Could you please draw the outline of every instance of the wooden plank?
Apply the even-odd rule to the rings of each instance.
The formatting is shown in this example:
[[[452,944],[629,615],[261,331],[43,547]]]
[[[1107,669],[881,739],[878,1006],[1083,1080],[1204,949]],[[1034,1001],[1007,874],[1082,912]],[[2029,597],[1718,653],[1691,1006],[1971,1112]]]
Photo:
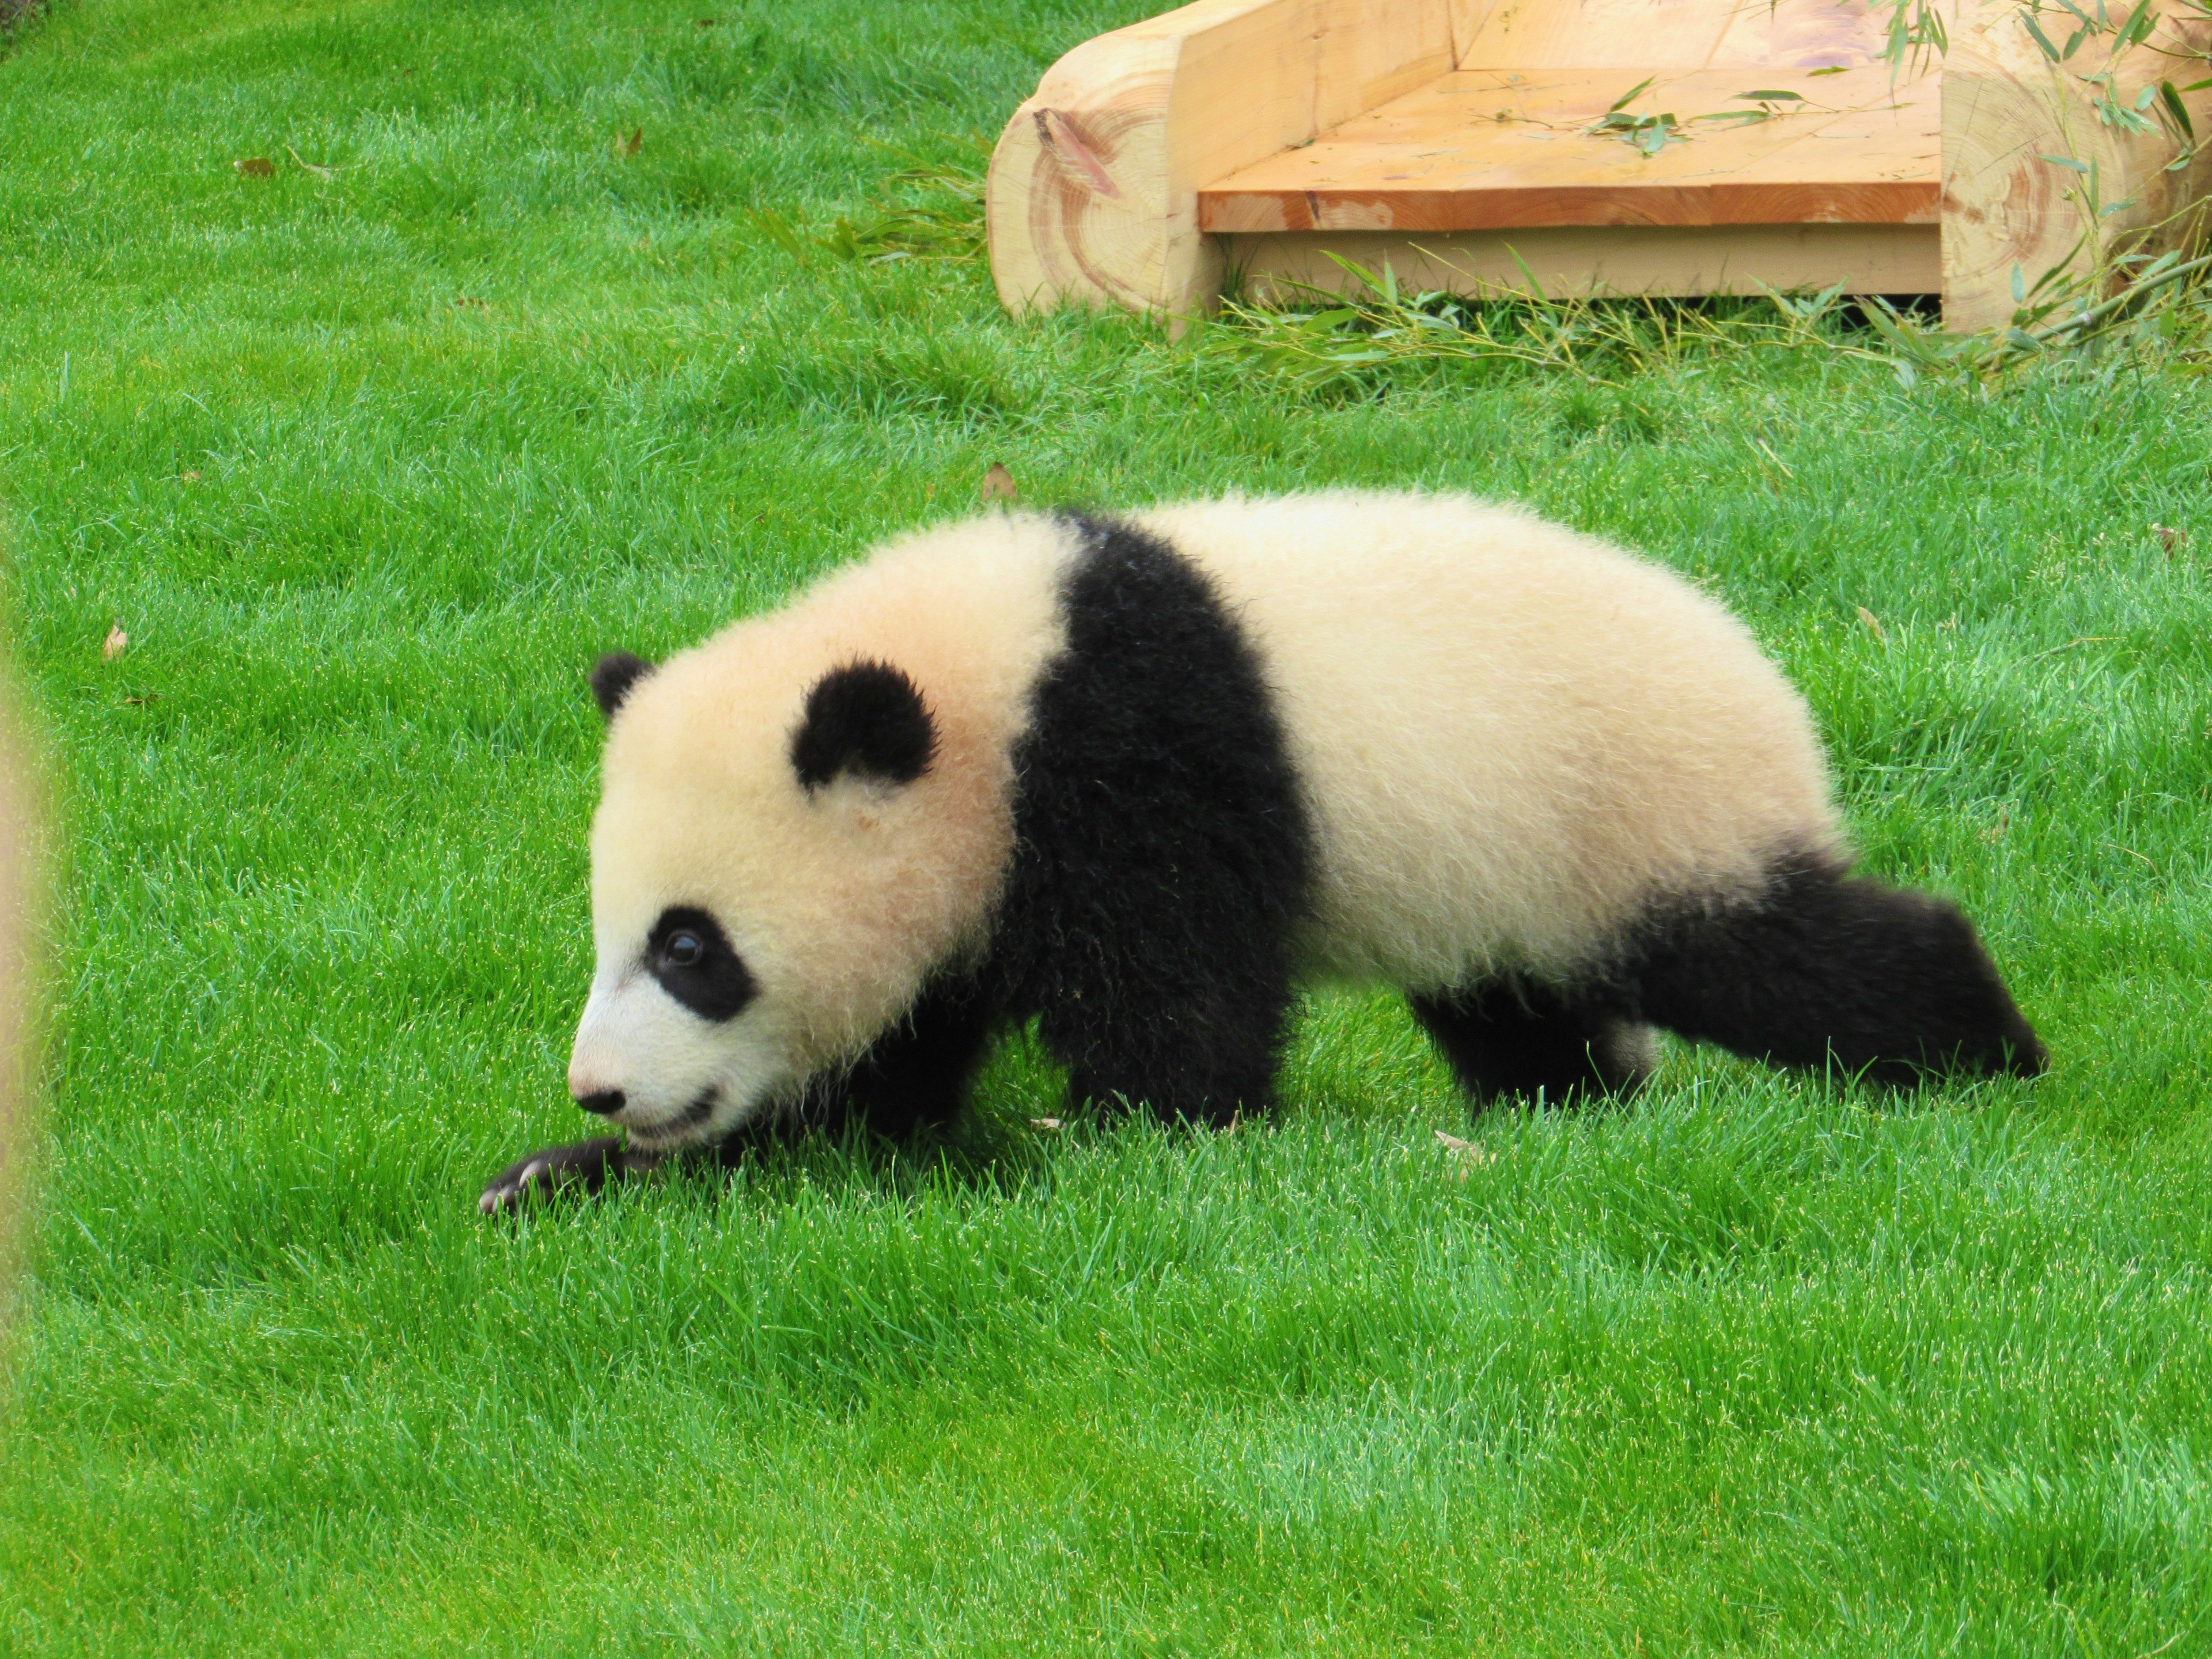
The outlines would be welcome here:
[[[1449,0],[1449,32],[1454,66],[1458,67],[1468,62],[1468,52],[1498,7],[1509,0]]]
[[[1224,237],[1231,267],[1256,298],[1295,298],[1301,286],[1343,292],[1358,286],[1328,255],[1334,253],[1379,275],[1387,263],[1401,284],[1415,289],[1440,289],[1472,295],[1525,292],[1532,272],[1542,291],[1556,299],[1591,295],[1668,296],[1821,289],[1840,283],[1848,293],[1906,295],[1936,292],[1941,276],[1939,232],[1935,225],[1780,225],[1722,228],[1650,227],[1534,228],[1513,232],[1450,232],[1410,240],[1400,233],[1297,233]]]
[[[1437,79],[1454,67],[1448,0],[1339,0],[1322,11],[1322,37],[1316,41],[1314,106],[1300,143]]]
[[[1626,69],[1641,74],[1673,70],[1725,69],[1812,70],[1832,65],[1863,66],[1880,60],[1891,8],[1859,0],[1520,0],[1492,5],[1457,55],[1460,68],[1557,69]]]
[[[1314,144],[1275,154],[1199,191],[1200,228],[1218,233],[1396,229],[1419,232],[1552,226],[1934,222],[1939,199],[1940,105],[1932,75],[1893,89],[1885,67],[1810,79],[1728,70],[1690,71],[1657,79],[1632,107],[1676,115],[1692,136],[1654,155],[1589,129],[1641,78],[1624,70],[1458,71],[1348,123]],[[1699,123],[1697,117],[1753,108],[1737,94],[1777,90],[1802,92],[1807,105],[1753,125]]]

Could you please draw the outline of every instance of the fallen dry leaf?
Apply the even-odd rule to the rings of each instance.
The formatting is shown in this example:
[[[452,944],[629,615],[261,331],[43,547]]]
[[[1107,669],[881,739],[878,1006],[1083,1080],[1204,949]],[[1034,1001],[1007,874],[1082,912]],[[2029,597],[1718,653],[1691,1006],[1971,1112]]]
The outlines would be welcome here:
[[[2187,547],[2189,539],[2187,532],[2183,529],[2153,523],[2150,529],[2158,540],[2163,551],[2170,557],[2178,550]]]
[[[128,635],[118,623],[108,631],[102,646],[103,660],[112,661],[123,653],[128,646]]]
[[[1031,1126],[1041,1132],[1048,1133],[1057,1133],[1064,1127],[1063,1121],[1055,1117],[1036,1117],[1030,1120]]]
[[[464,295],[456,296],[453,303],[458,307],[481,309],[488,309],[488,302],[477,297]]]
[[[713,16],[702,16],[694,19],[695,27],[702,30],[711,28],[716,25],[718,19]]]
[[[1991,827],[1980,832],[1979,838],[1986,843],[1995,844],[2002,841],[2008,832],[2009,823],[2008,807],[2002,803],[1996,823]]]
[[[1465,1164],[1481,1164],[1494,1161],[1496,1155],[1467,1140],[1437,1129],[1434,1133],[1437,1140],[1451,1158]]]
[[[625,137],[618,137],[615,142],[615,152],[624,159],[635,157],[641,150],[642,137],[642,129],[640,125]]]
[[[161,694],[149,694],[143,696],[127,696],[122,700],[125,706],[136,707],[148,707],[158,702],[161,700]]]
[[[198,470],[187,470],[179,474],[181,481],[189,483],[200,481],[202,475]]]
[[[1012,501],[1018,499],[1018,489],[1011,472],[1001,464],[994,462],[986,472],[980,489],[981,498],[987,503],[995,501]]]
[[[1879,641],[1886,643],[1887,639],[1886,631],[1878,618],[1867,608],[1862,605],[1856,607],[1857,617],[1869,632]]]
[[[235,160],[233,164],[237,173],[244,177],[264,179],[273,177],[275,171],[272,162],[266,156],[252,156]]]

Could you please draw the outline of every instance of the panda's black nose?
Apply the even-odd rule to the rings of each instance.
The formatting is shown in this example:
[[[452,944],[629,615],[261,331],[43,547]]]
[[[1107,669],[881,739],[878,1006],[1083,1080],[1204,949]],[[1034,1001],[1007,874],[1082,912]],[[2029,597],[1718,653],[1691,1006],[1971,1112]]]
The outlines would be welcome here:
[[[624,1092],[619,1090],[606,1090],[576,1097],[576,1103],[586,1111],[603,1115],[611,1115],[621,1109],[625,1101]]]

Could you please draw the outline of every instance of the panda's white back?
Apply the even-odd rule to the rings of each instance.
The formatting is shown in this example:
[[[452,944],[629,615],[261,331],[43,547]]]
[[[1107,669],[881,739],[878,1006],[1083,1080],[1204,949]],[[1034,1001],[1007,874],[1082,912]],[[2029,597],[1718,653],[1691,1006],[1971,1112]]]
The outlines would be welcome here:
[[[1723,899],[1757,884],[1778,850],[1839,845],[1823,757],[1804,704],[1738,622],[1672,573],[1517,510],[1456,497],[1339,493],[1160,507],[1131,517],[1209,573],[1262,656],[1320,832],[1312,970],[1407,985],[1452,986],[1492,969],[1559,971],[1608,948],[1649,902],[1689,894]]]

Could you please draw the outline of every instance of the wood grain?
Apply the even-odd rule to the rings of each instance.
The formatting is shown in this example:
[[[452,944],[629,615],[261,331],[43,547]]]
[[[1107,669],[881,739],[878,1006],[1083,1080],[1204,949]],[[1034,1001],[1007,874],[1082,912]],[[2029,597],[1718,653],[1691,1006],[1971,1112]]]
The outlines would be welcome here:
[[[2055,267],[2087,276],[2098,258],[2190,245],[2203,236],[2200,207],[2212,186],[2212,156],[2167,172],[2174,148],[2162,132],[2127,133],[2099,120],[2090,89],[2075,75],[2048,64],[2013,13],[1984,9],[1965,20],[1946,57],[1942,84],[1943,312],[1947,328],[1973,331],[2004,325],[2014,315],[2015,279],[2024,292]],[[2170,21],[2120,64],[2115,75],[2123,103],[2132,103],[2142,88],[2175,72],[2180,52],[2212,46],[2212,24]],[[2053,157],[2095,167],[2104,208],[2118,210],[2092,216],[2083,174]],[[2212,133],[2212,92],[2184,95],[2199,134]],[[2092,68],[2102,66],[2102,51],[2090,54]]]
[[[1200,228],[1216,232],[1393,229],[1429,231],[1559,226],[1935,222],[1939,198],[1940,103],[1932,75],[1893,89],[1881,67],[1813,79],[1728,70],[1689,71],[1656,79],[1631,107],[1674,115],[1691,136],[1650,155],[1615,136],[1592,135],[1591,126],[1643,77],[1626,70],[1457,71],[1342,125],[1314,144],[1275,154],[1199,191]],[[1759,108],[1739,93],[1799,91],[1808,102],[1756,125],[1732,125],[1697,118]]]
[[[987,194],[987,224],[994,283],[1003,303],[1018,314],[1071,302],[1185,314],[1209,304],[1219,289],[1221,252],[1197,225],[1199,185],[1314,137],[1323,130],[1449,72],[1452,59],[1449,0],[1200,0],[1195,3],[1092,40],[1062,57],[1008,124],[993,155]]]
[[[1850,292],[1902,295],[1935,292],[1940,279],[1939,232],[1935,225],[1784,225],[1718,228],[1660,227],[1534,228],[1511,232],[1460,232],[1410,238],[1400,233],[1298,233],[1223,237],[1246,291],[1261,298],[1294,298],[1303,288],[1346,292],[1360,285],[1331,254],[1379,275],[1387,264],[1401,286],[1470,294],[1525,292],[1532,275],[1541,291],[1555,298],[1589,295],[1674,296],[1823,288],[1841,281]]]
[[[1056,64],[1006,128],[992,164],[987,210],[994,274],[1002,301],[1017,313],[1074,301],[1186,315],[1213,301],[1231,238],[1237,258],[1289,269],[1334,237],[1365,238],[1416,261],[1441,237],[1489,272],[1505,246],[1543,246],[1558,280],[1623,292],[1703,293],[1756,265],[1759,278],[1893,291],[1940,251],[1940,286],[1952,326],[1984,328],[2010,318],[2015,271],[2023,288],[2055,266],[2081,275],[2118,252],[2186,243],[2212,179],[2212,152],[2168,173],[2173,147],[2162,133],[2128,133],[2098,119],[2086,76],[2106,66],[2100,42],[2061,69],[2045,62],[2011,0],[1942,0],[1952,45],[1893,88],[1881,55],[1887,0],[1200,0],[1079,46]],[[2212,41],[2212,22],[2169,20],[2116,68],[2125,101]],[[1692,137],[1652,155],[1587,129],[1646,76],[1633,112],[1674,114]],[[1694,118],[1746,106],[1735,94],[1778,89],[1805,93],[1809,106],[1767,122],[1730,127]],[[2094,219],[2069,160],[2096,169],[2108,214]],[[2198,131],[2212,133],[2212,88],[2188,95]],[[1818,254],[1842,261],[1826,273],[1806,263]],[[1682,239],[1716,238],[1709,258]]]
[[[1458,67],[1474,69],[1622,69],[1634,71],[1630,82],[1656,70],[1712,69],[1811,70],[1834,65],[1867,65],[1881,59],[1891,8],[1857,0],[1523,0],[1490,5],[1457,55]]]

